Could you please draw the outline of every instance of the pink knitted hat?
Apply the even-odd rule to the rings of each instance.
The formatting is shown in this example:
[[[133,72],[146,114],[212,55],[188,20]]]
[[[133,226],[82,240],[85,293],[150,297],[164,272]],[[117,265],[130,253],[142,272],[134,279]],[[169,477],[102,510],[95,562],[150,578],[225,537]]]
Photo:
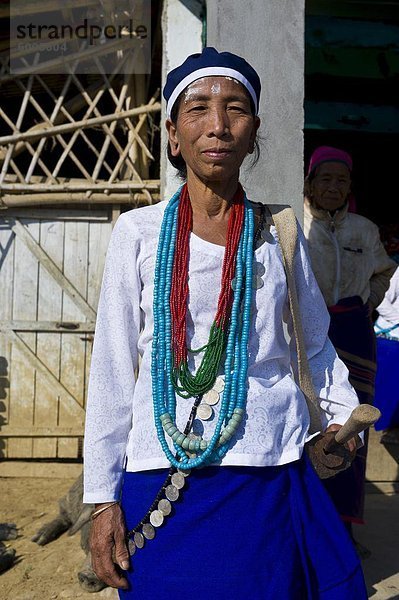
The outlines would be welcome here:
[[[308,172],[308,176],[312,172],[319,166],[323,163],[328,162],[340,162],[346,165],[351,173],[353,164],[351,156],[346,152],[342,150],[332,147],[326,146],[321,146],[316,149],[313,153],[310,160]]]

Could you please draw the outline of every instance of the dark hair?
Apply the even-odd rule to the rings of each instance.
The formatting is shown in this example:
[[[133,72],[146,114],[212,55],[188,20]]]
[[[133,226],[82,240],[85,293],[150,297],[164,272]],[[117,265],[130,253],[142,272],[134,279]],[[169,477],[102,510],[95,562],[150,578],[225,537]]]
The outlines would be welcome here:
[[[315,173],[317,169],[313,169],[312,171],[305,176],[303,190],[303,194],[304,196],[309,198],[310,200],[310,187],[311,183],[315,177]]]
[[[169,141],[168,140],[167,149],[167,156],[169,161],[176,170],[179,178],[184,181],[187,179],[187,165],[180,153],[176,158],[172,154]],[[170,118],[173,123],[176,124],[180,105],[180,102],[182,98],[183,91],[178,97],[173,105]]]
[[[169,161],[177,171],[177,175],[182,181],[186,181],[187,177],[187,165],[181,154],[175,157],[172,154],[169,141],[168,140],[167,149],[167,156]],[[260,157],[260,146],[258,133],[256,133],[254,144],[254,151],[249,168],[254,168]],[[184,92],[181,93],[176,100],[172,108],[170,119],[176,125],[181,100]],[[250,100],[251,112],[255,118],[255,109],[253,101],[246,89],[244,88]]]

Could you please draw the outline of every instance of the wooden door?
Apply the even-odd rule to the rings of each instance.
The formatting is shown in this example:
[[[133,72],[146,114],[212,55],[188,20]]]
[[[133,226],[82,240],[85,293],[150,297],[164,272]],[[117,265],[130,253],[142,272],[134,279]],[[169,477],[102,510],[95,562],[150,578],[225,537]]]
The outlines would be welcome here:
[[[0,215],[0,458],[75,458],[80,457],[91,350],[98,298],[106,251],[112,228],[110,211],[104,210],[39,210],[3,211]]]

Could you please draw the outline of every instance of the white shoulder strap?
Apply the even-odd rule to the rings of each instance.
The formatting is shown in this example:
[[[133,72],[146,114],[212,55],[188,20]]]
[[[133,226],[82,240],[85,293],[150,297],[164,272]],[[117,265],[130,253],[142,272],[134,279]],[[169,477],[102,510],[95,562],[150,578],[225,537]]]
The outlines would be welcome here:
[[[267,207],[271,213],[274,224],[276,228],[283,257],[287,281],[289,299],[293,323],[294,332],[296,343],[298,366],[299,385],[306,398],[310,416],[310,433],[315,433],[322,430],[319,401],[313,386],[306,351],[294,273],[294,260],[298,237],[297,221],[293,209],[287,205],[268,205]]]

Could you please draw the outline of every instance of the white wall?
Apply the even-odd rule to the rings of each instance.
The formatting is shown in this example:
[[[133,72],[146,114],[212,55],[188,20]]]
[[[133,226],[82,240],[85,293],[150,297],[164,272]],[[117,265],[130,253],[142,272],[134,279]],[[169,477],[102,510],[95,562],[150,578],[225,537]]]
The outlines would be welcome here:
[[[256,201],[291,204],[301,221],[303,213],[302,191],[303,187],[304,61],[304,0],[207,0],[207,44],[220,50],[232,51],[246,58],[260,74],[262,85],[260,112],[262,123],[260,130],[261,142],[261,156],[257,165],[251,171],[244,167],[241,179],[250,198]],[[190,54],[201,51],[201,35],[200,2],[196,0],[165,0],[162,20],[163,38],[163,85],[168,71],[178,65]],[[162,122],[161,178],[163,198],[169,198],[180,184],[166,158],[166,136]],[[163,123],[166,117],[163,109]]]
[[[162,20],[163,46],[162,77],[162,88],[165,83],[167,73],[180,64],[191,54],[202,51],[201,37],[202,33],[202,22],[200,17],[201,3],[195,0],[185,0],[183,4],[180,0],[164,0]],[[167,139],[164,124],[166,116],[164,99],[161,118],[161,197],[168,200],[182,183],[175,175],[175,170],[170,164],[166,156]]]
[[[303,187],[304,63],[304,0],[247,0],[243,2],[236,0],[207,0],[207,45],[216,47],[219,51],[226,50],[240,54],[255,67],[261,77],[262,87],[260,114],[262,122],[260,133],[263,139],[261,146],[261,157],[256,167],[249,173],[243,173],[242,181],[250,198],[261,202],[291,204],[295,209],[298,217],[302,220],[303,209],[302,191]]]

